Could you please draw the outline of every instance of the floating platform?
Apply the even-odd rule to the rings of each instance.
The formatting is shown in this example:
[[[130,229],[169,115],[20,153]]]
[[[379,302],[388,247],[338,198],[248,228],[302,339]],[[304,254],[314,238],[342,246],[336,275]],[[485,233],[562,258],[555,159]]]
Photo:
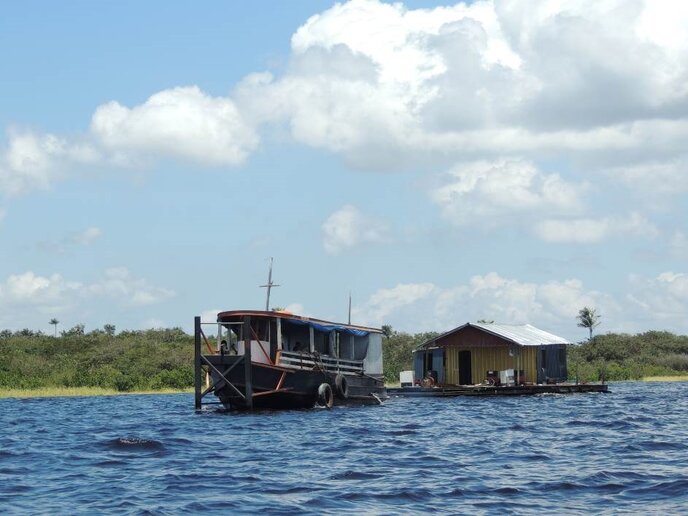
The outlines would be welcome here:
[[[409,397],[445,397],[468,396],[511,396],[545,394],[565,394],[574,393],[609,392],[607,383],[588,383],[584,384],[566,383],[553,384],[522,385],[506,386],[481,385],[465,386],[408,387],[392,388],[387,388],[387,392],[390,397],[398,396]]]

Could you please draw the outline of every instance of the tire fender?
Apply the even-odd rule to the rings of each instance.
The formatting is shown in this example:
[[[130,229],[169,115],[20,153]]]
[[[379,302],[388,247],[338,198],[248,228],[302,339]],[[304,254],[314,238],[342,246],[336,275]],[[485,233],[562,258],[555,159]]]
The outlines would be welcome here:
[[[343,374],[337,374],[335,378],[335,392],[337,396],[341,399],[348,399],[348,382],[346,378]]]
[[[322,383],[318,388],[317,404],[322,407],[331,408],[334,403],[334,397],[333,392],[331,386],[327,383]]]

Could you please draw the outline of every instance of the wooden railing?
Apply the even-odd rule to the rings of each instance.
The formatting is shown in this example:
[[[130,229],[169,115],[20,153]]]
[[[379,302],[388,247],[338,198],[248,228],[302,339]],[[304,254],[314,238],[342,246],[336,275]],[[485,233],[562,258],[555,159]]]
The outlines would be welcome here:
[[[304,352],[283,351],[278,352],[276,364],[281,366],[302,369],[321,369],[330,373],[355,374],[360,374],[364,372],[362,360],[351,360]]]

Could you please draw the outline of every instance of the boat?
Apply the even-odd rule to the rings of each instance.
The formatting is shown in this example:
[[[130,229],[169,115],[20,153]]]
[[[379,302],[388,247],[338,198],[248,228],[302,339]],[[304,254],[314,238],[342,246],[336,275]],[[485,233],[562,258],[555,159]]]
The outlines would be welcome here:
[[[195,317],[196,408],[200,409],[207,394],[213,393],[224,407],[230,410],[311,408],[315,406],[330,407],[346,404],[380,404],[387,396],[383,378],[382,333],[381,329],[333,322],[298,315],[282,310],[234,310],[217,313],[215,341],[210,342],[202,328],[200,317]],[[204,375],[206,383],[204,390],[202,385]]]

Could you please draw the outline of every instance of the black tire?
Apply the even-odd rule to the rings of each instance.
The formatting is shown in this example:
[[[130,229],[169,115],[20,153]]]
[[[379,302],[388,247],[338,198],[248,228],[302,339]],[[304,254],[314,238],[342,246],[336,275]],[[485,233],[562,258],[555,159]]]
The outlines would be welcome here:
[[[319,386],[318,391],[317,404],[322,407],[332,408],[334,401],[334,397],[332,389],[330,385],[326,383],[324,383]]]
[[[348,382],[345,376],[341,374],[337,374],[335,378],[335,393],[339,398],[344,400],[348,398]]]

